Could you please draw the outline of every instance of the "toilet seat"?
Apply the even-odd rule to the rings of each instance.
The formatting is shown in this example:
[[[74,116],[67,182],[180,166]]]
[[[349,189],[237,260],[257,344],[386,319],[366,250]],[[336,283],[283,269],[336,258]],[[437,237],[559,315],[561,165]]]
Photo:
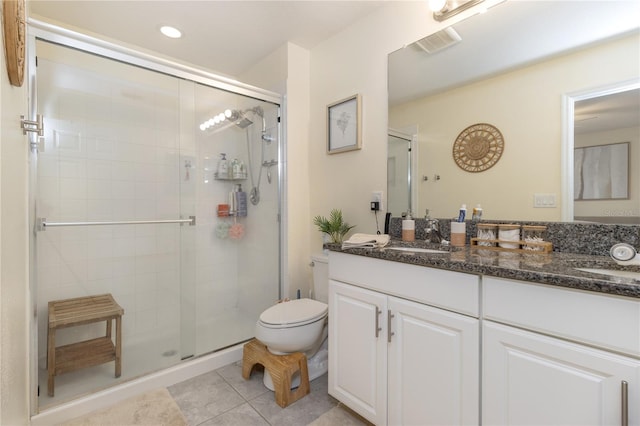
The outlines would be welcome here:
[[[265,310],[259,317],[259,321],[262,326],[269,328],[288,328],[306,325],[322,319],[326,317],[328,312],[328,306],[324,303],[311,299],[304,298],[279,303]]]

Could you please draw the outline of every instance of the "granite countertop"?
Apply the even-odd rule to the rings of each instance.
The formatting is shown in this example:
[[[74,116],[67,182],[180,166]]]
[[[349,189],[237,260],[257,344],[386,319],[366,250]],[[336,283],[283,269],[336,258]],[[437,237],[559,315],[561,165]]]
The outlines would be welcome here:
[[[640,298],[640,280],[591,273],[576,270],[575,268],[591,268],[623,270],[640,272],[640,266],[619,266],[608,256],[602,256],[554,252],[542,254],[492,250],[475,246],[461,248],[444,246],[418,241],[411,243],[393,239],[386,247],[381,249],[361,248],[342,249],[339,244],[326,244],[325,247],[332,251],[454,271],[548,284],[563,287],[636,298]],[[415,247],[443,250],[447,253],[417,253],[388,250],[389,247]]]

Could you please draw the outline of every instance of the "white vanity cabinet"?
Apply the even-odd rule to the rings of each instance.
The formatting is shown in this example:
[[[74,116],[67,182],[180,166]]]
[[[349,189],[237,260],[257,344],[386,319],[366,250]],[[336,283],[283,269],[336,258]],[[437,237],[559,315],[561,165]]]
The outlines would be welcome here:
[[[483,424],[498,425],[546,424],[613,425],[640,425],[640,300],[576,290],[558,288],[519,281],[485,277],[483,281],[483,302],[484,312],[483,331],[482,414]]]
[[[328,381],[329,393],[374,424],[386,424],[387,412],[386,398],[387,378],[386,372],[387,364],[387,349],[386,336],[381,326],[387,313],[386,295],[330,280],[329,287],[329,373]]]
[[[378,425],[391,424],[450,425],[479,423],[479,287],[477,276],[376,259],[331,252],[329,263],[329,393],[368,420]]]

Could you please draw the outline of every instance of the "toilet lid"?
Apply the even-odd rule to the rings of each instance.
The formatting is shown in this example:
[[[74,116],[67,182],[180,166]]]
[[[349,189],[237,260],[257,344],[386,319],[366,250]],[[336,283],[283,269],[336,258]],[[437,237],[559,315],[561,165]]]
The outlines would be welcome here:
[[[265,310],[260,316],[260,321],[265,324],[278,325],[292,325],[302,323],[312,322],[327,315],[328,309],[327,304],[311,299],[303,298],[279,303]]]

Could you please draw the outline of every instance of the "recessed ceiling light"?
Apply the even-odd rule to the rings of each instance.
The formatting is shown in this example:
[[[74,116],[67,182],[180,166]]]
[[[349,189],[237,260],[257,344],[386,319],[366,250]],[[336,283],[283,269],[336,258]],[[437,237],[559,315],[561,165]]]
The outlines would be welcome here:
[[[176,28],[169,26],[163,26],[159,29],[164,35],[170,38],[181,38],[182,35],[181,31]]]

